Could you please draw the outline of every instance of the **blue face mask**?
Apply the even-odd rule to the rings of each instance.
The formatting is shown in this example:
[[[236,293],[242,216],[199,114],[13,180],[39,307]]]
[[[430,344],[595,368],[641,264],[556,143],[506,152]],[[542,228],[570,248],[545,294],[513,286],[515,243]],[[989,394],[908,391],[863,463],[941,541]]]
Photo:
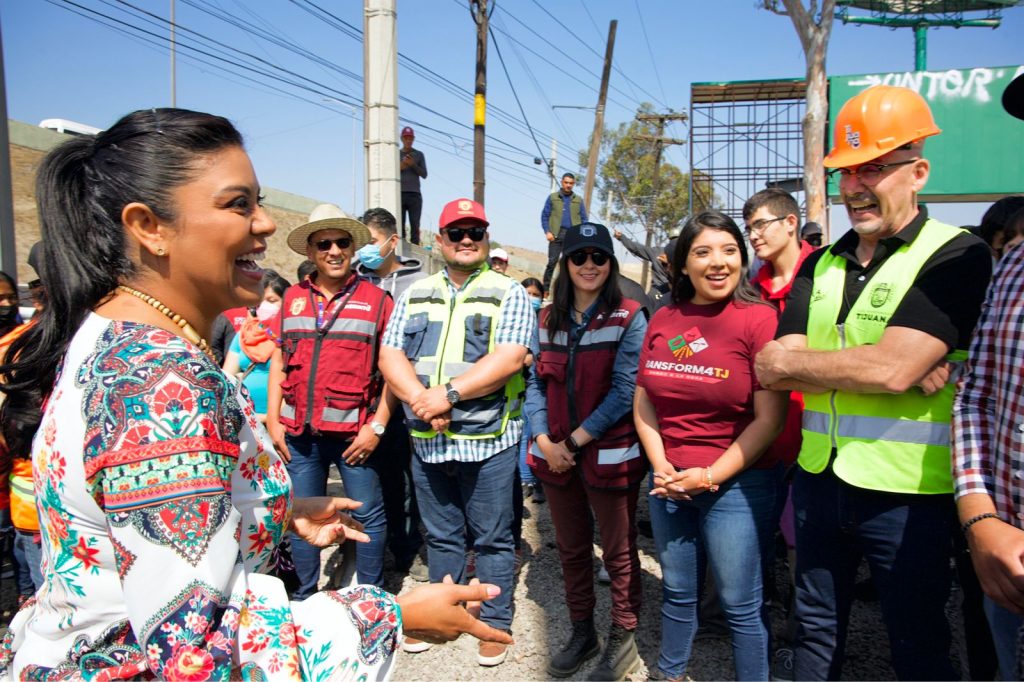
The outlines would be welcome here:
[[[532,294],[529,298],[534,311],[539,311],[541,307],[542,303],[542,299],[540,297],[532,296]]]
[[[381,254],[380,247],[374,244],[370,243],[359,249],[356,253],[356,257],[367,269],[375,270],[385,263],[387,256]]]

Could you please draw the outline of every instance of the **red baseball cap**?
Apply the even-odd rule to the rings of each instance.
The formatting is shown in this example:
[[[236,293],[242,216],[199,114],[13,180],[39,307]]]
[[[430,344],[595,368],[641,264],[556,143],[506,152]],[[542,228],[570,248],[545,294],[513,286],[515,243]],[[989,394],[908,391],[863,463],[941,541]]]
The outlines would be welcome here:
[[[400,137],[416,137],[412,128],[407,126],[403,128],[401,132]]]
[[[461,198],[452,201],[445,205],[441,214],[439,224],[440,229],[444,229],[455,222],[468,221],[474,222],[484,227],[490,226],[486,217],[483,206],[476,202],[467,198]]]

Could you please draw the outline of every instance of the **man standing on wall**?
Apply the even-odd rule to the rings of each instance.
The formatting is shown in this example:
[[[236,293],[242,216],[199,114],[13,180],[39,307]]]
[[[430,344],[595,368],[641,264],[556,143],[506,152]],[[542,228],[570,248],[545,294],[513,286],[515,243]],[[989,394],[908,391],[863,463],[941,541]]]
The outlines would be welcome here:
[[[586,222],[588,218],[586,209],[581,198],[573,192],[576,181],[574,174],[566,172],[561,179],[561,188],[547,197],[541,216],[541,226],[549,243],[548,262],[543,277],[544,292],[550,292],[551,277],[562,250],[562,231],[566,228]]]

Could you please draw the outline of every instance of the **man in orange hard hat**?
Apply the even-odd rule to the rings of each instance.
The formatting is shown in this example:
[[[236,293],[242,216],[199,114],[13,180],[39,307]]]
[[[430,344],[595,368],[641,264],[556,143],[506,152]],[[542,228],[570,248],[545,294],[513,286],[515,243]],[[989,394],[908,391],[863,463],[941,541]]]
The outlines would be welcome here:
[[[949,430],[957,366],[964,360],[992,268],[986,245],[977,237],[929,217],[918,197],[929,177],[930,163],[924,156],[924,139],[940,133],[925,99],[911,89],[876,85],[846,101],[834,123],[834,146],[824,164],[840,175],[839,190],[853,228],[833,244],[808,256],[796,277],[776,337],[756,358],[756,371],[763,387],[804,392],[801,448],[792,490],[796,521],[796,680],[839,679],[854,583],[861,558],[867,558],[890,638],[893,668],[898,679],[950,679],[956,676],[949,659],[950,633],[944,610],[951,584],[949,561],[954,512]]]

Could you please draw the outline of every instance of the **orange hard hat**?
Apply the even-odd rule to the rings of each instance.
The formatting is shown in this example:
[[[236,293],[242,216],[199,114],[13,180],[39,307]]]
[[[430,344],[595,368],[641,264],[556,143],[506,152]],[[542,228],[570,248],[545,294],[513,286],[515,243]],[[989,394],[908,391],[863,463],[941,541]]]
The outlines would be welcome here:
[[[855,166],[873,160],[903,145],[941,132],[935,123],[929,106],[921,95],[909,88],[880,85],[876,85],[857,94],[845,103],[836,118],[834,125],[834,146],[824,160],[824,165],[831,168]]]

